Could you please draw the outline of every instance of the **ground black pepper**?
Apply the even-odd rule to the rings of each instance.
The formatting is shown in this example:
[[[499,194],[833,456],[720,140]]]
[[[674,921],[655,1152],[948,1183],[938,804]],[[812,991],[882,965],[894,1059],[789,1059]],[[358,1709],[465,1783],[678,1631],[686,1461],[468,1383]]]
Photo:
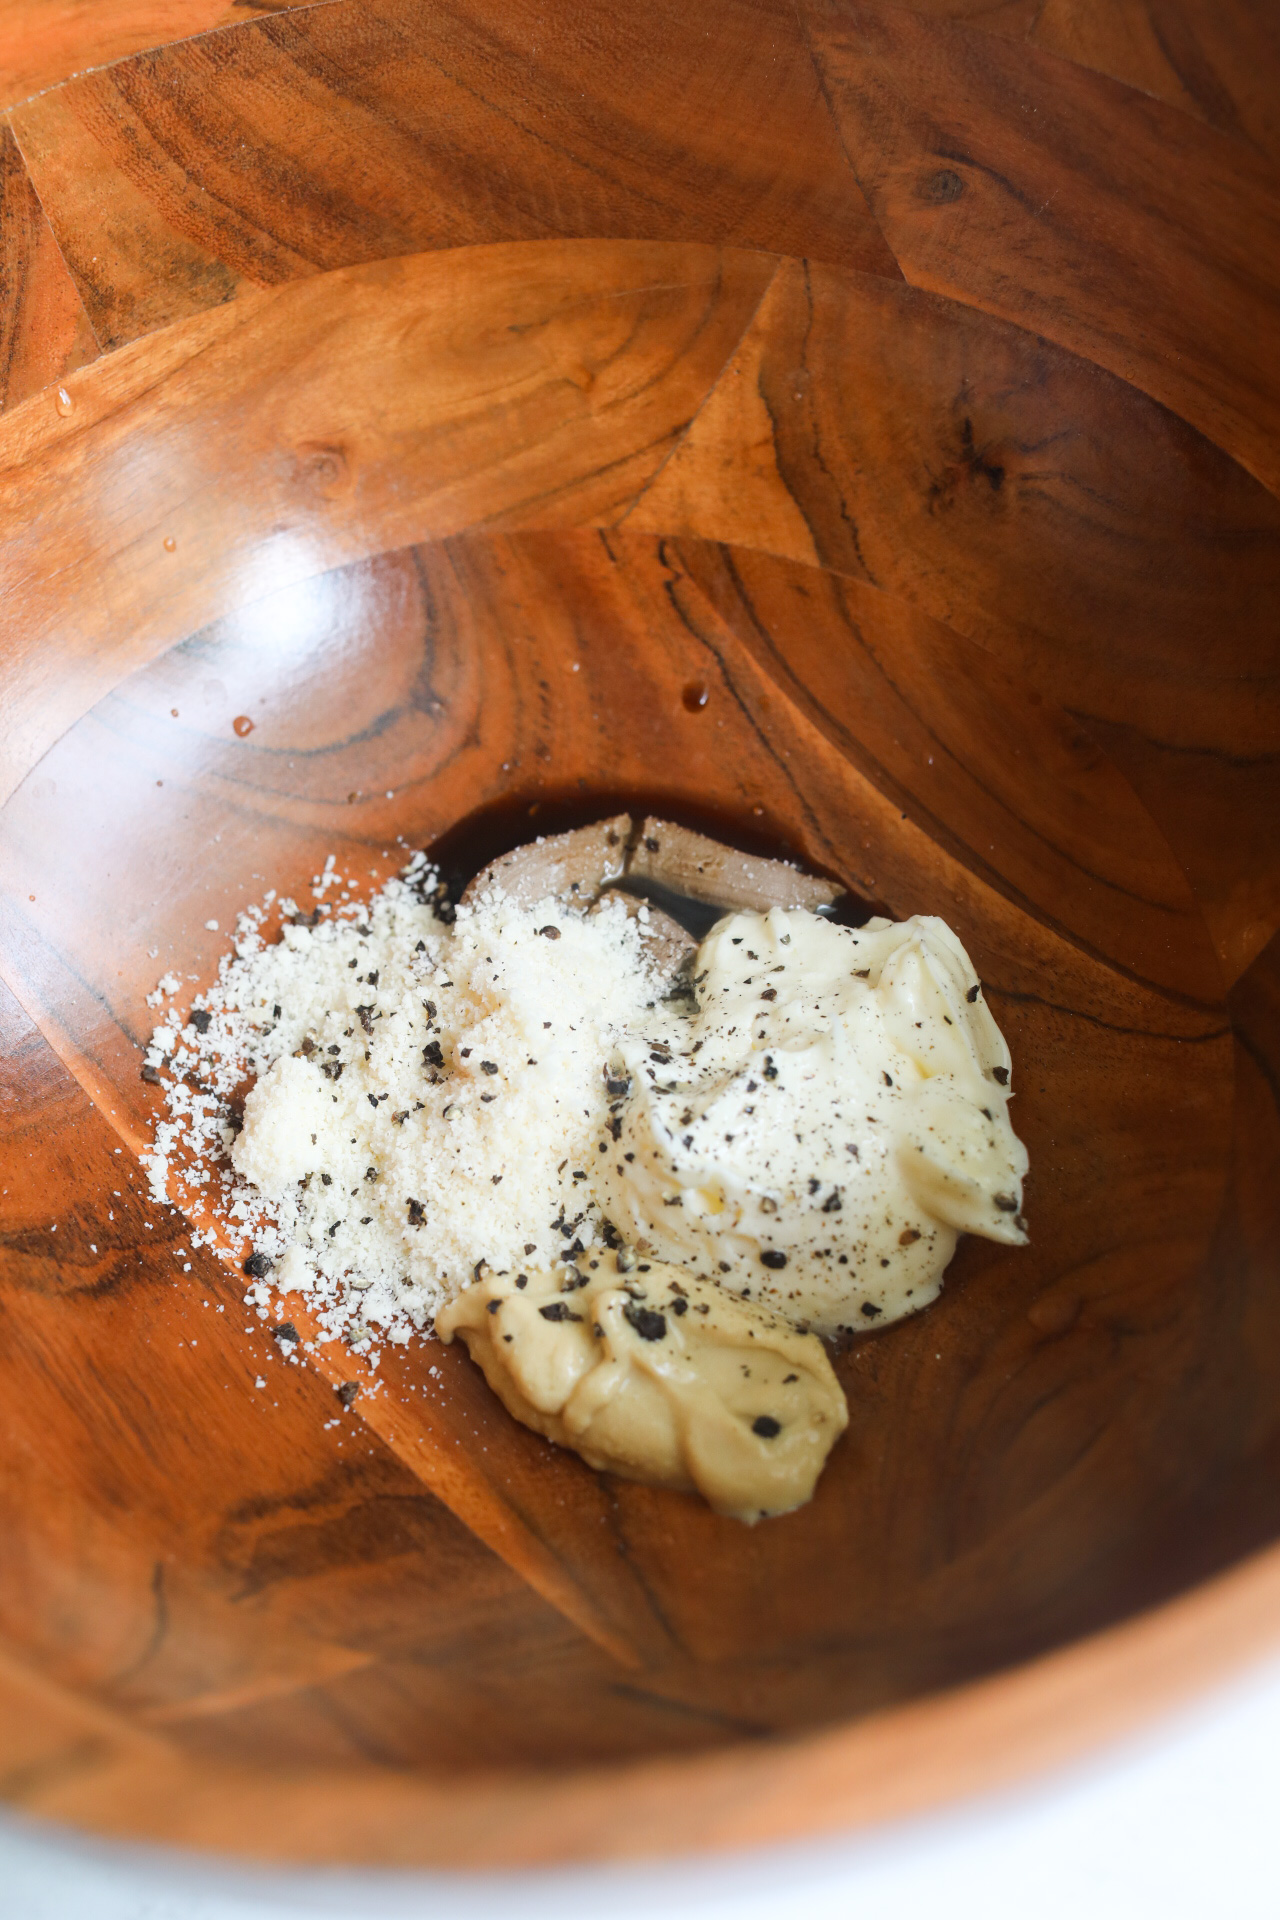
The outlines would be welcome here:
[[[624,1317],[644,1341],[653,1342],[666,1337],[667,1331],[667,1323],[664,1314],[653,1309],[633,1303],[628,1304],[624,1309]]]

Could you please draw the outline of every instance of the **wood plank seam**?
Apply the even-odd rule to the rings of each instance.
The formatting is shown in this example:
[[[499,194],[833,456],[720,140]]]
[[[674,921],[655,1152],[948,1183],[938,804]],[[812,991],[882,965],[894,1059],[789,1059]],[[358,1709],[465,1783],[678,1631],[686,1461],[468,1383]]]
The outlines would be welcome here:
[[[77,284],[32,172],[17,129],[13,121],[12,109],[6,109],[0,116],[0,121],[7,130],[21,159],[28,186],[40,209],[59,259],[72,286],[79,292]],[[99,355],[103,353],[103,344],[81,297],[81,309]],[[317,0],[317,4],[335,4],[337,0]]]
[[[738,336],[694,410],[679,430],[674,444],[662,461],[663,466],[690,431],[740,350],[742,343],[749,335],[771,286],[784,262],[781,257],[759,253],[759,259],[773,262],[762,290]],[[310,276],[306,282],[286,283],[278,288],[252,290],[221,310],[234,312],[233,327],[242,317],[245,324],[251,323],[259,304],[288,297],[292,287],[305,285],[314,290],[360,270],[340,266],[329,273]],[[622,300],[634,294],[682,290],[683,282],[651,282],[640,279],[632,286],[611,288],[599,298]],[[143,340],[178,339],[183,331],[199,325],[204,316],[193,315],[141,337],[140,341],[128,343],[128,351],[136,350]],[[19,768],[5,769],[4,789],[6,797],[21,780],[27,777],[37,762],[33,761]],[[219,333],[185,360],[184,365],[189,368],[204,353],[217,350],[223,343]],[[620,522],[637,505],[653,476],[640,486],[619,517]],[[405,261],[444,258],[442,250],[428,250],[424,253],[404,256]],[[106,696],[119,681],[98,684],[93,694],[94,701]],[[530,241],[499,243],[506,246],[538,248],[550,243]],[[62,738],[82,715],[78,711],[70,716],[57,738]],[[36,394],[11,412],[19,415],[22,406],[33,407],[41,403],[42,395]],[[136,669],[137,661],[121,663],[119,677],[123,679]],[[593,241],[554,243],[589,249]],[[41,748],[37,760],[57,742],[48,738]],[[750,253],[756,250],[724,249],[724,253],[734,255]],[[96,364],[104,365],[114,358],[114,354],[104,354]],[[315,571],[322,573],[327,570],[327,563],[321,562]],[[484,516],[478,516],[474,525],[484,524]],[[456,251],[474,253],[475,249],[465,248]],[[336,0],[324,0],[324,4],[336,4]],[[647,243],[633,243],[642,247]]]
[[[793,0],[796,21],[823,101],[826,114],[851,175],[856,182],[873,220],[904,279],[908,278],[901,260],[875,207],[846,142],[840,117],[835,110],[825,72],[814,47],[806,15],[805,0]]]
[[[622,1666],[633,1671],[644,1663],[632,1644],[565,1572],[550,1548],[513,1509],[507,1509],[491,1497],[480,1515],[476,1487],[468,1483],[469,1501],[461,1512],[453,1485],[455,1477],[447,1461],[428,1462],[399,1430],[395,1408],[362,1394],[352,1411],[356,1417],[438,1498],[442,1499],[487,1546],[538,1593]],[[23,978],[0,955],[0,977],[62,1063],[121,1142],[137,1159],[150,1145],[116,1110],[114,1092],[95,1066],[29,990]],[[367,1386],[377,1376],[341,1347],[333,1357],[318,1346],[307,1364],[334,1388],[351,1381]],[[319,1335],[318,1320],[300,1307],[292,1315],[305,1336]],[[217,1234],[220,1245],[228,1245],[224,1234]]]
[[[84,364],[82,335],[87,335],[93,349],[90,358],[101,358],[102,345],[29,167],[9,112],[0,113],[0,143],[9,142],[21,168],[23,188],[33,204],[42,230],[42,245],[51,248],[79,318],[74,330],[78,341],[63,355],[59,369],[44,384],[25,393],[15,404],[22,404],[56,382],[60,375]],[[15,282],[0,289],[0,295],[10,314],[4,325],[9,334],[7,362],[1,370],[3,385],[0,392],[8,396],[15,354],[19,351],[23,318],[28,305],[29,282],[33,278],[32,263],[38,256],[38,248],[24,261]],[[11,410],[6,400],[0,400],[0,411]]]
[[[27,94],[6,102],[4,112],[9,113],[85,77],[105,72],[140,54],[155,53],[171,47],[211,38],[215,35],[236,32],[253,24],[255,19],[277,14],[313,12],[325,7],[342,4],[344,0],[298,0],[298,4],[262,4],[257,0],[231,0],[232,6],[244,8],[252,17],[238,21],[228,21],[187,34],[180,34],[172,38],[129,47],[111,58],[74,69]]]
[[[1122,80],[1029,41],[1020,116],[1002,93],[999,113],[990,106],[996,83],[1013,84],[1007,50],[1016,44],[957,20],[867,1],[844,9],[815,0],[813,24],[832,41],[819,58],[813,31],[805,30],[815,59],[847,97],[834,116],[862,139],[862,165],[848,161],[908,283],[1023,327],[1135,385],[1219,446],[1275,494],[1280,484],[1269,420],[1280,403],[1266,355],[1254,344],[1276,312],[1268,238],[1280,222],[1280,173],[1268,155]],[[1129,297],[1147,274],[1145,325],[1093,289],[1085,301],[1063,306],[1046,286],[1069,258],[1077,285],[1123,256]],[[1169,196],[1167,174],[1187,171],[1187,158],[1171,147],[1161,114],[1196,134],[1201,199],[1237,208],[1236,228],[1203,218],[1197,231],[1185,226],[1189,195]],[[1091,151],[1086,165],[1071,145],[1092,118],[1100,124],[1130,100],[1136,109],[1115,135],[1134,134],[1140,158],[1127,157],[1129,180]],[[1185,283],[1192,237],[1203,260],[1203,297],[1187,331],[1175,288]],[[1224,384],[1222,330],[1228,312],[1249,348]],[[1063,177],[1043,203],[1028,197],[1025,175],[1038,167]],[[920,164],[936,168],[941,198],[907,177]],[[913,61],[935,60],[934,91],[918,83]],[[989,224],[983,244],[973,242],[971,203]],[[1245,228],[1263,265],[1240,265]],[[1075,82],[1065,104],[1054,89],[1054,69]],[[1107,228],[1121,211],[1129,225],[1118,240]],[[988,204],[971,194],[979,180],[989,192]],[[1164,171],[1154,167],[1164,137]]]
[[[648,492],[659,480],[669,464],[686,441],[728,374],[744,343],[756,324],[769,293],[787,261],[779,255],[762,291],[733,348],[701,400],[677,435],[655,471],[642,482],[634,496],[609,524],[610,530],[621,528],[629,515],[638,508]]]

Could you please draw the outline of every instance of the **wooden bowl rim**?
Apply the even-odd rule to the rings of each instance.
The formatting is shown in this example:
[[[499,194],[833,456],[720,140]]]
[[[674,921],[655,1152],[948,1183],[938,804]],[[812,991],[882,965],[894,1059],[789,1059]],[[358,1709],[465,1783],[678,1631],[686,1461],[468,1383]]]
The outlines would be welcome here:
[[[950,1806],[1044,1779],[1230,1682],[1280,1644],[1280,1547],[1267,1549],[1157,1608],[988,1678],[804,1737],[733,1746],[713,1753],[547,1775],[483,1773],[454,1782],[334,1769],[257,1770],[178,1759],[171,1750],[139,1751],[118,1793],[78,1808],[74,1789],[56,1805],[27,1805],[27,1813],[129,1842],[160,1844],[283,1867],[493,1872],[661,1861],[819,1840],[943,1812]]]

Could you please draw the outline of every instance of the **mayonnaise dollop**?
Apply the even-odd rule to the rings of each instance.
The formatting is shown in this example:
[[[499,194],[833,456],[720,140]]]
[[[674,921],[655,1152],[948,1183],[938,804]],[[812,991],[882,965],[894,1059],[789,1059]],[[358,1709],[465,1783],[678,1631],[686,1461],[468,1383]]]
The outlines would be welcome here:
[[[719,1277],[724,1286],[818,1332],[863,1331],[917,1310],[935,1298],[961,1230],[1013,1245],[1026,1242],[1020,1204],[1028,1154],[1008,1122],[1011,1058],[963,945],[943,920],[929,915],[847,929],[800,909],[737,913],[717,924],[698,951],[692,1017],[656,1010],[646,1034],[623,1040],[611,1068],[613,1146],[596,1172],[602,1207],[619,1232],[664,1260]]]
[[[699,1492],[716,1511],[751,1523],[807,1503],[832,1446],[848,1424],[846,1401],[820,1341],[766,1310],[684,1271],[622,1253],[561,1273],[487,1274],[440,1311],[435,1328],[446,1345],[458,1334],[512,1416],[603,1470],[680,1490]]]

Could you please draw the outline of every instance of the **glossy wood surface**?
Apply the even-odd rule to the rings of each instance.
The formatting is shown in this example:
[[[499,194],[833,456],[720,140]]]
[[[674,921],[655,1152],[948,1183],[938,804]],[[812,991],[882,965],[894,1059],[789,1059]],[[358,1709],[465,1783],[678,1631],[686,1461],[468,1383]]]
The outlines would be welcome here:
[[[57,382],[98,355],[97,342],[78,293],[62,259],[9,127],[0,125],[0,280],[6,296],[0,304],[0,403],[9,407]]]
[[[898,1812],[1073,1748],[1193,1672],[1265,1633],[1272,1563],[1176,1598],[1280,1535],[1277,1227],[1280,928],[1274,175],[1263,12],[1177,4],[726,5],[646,9],[327,2],[252,19],[160,6],[57,13],[56,31],[13,50],[3,164],[5,416],[0,422],[0,1053],[0,1528],[0,1782],[21,1806],[94,1825],[288,1857],[517,1862],[742,1840]],[[210,978],[236,907],[271,885],[302,892],[330,851],[376,879],[482,805],[525,817],[569,801],[718,815],[839,877],[884,912],[941,911],[969,944],[1015,1054],[1016,1122],[1032,1151],[1029,1251],[965,1243],[939,1305],[840,1356],[852,1421],[810,1509],[750,1532],[685,1498],[602,1478],[508,1422],[460,1351],[396,1349],[373,1377],[342,1350],[288,1366],[180,1215],[143,1201],[136,1157],[156,1110],[137,1068],[160,970]]]
[[[313,7],[141,56],[72,82],[14,110],[13,125],[103,344],[119,345],[150,329],[233,298],[239,290],[432,247],[556,237],[679,238],[804,252],[897,276],[898,269],[844,156],[787,0],[735,0],[703,15],[674,0],[640,10],[563,7],[552,21],[534,0],[440,6],[417,0],[372,0],[372,4]],[[636,77],[619,123],[619,71]]]

